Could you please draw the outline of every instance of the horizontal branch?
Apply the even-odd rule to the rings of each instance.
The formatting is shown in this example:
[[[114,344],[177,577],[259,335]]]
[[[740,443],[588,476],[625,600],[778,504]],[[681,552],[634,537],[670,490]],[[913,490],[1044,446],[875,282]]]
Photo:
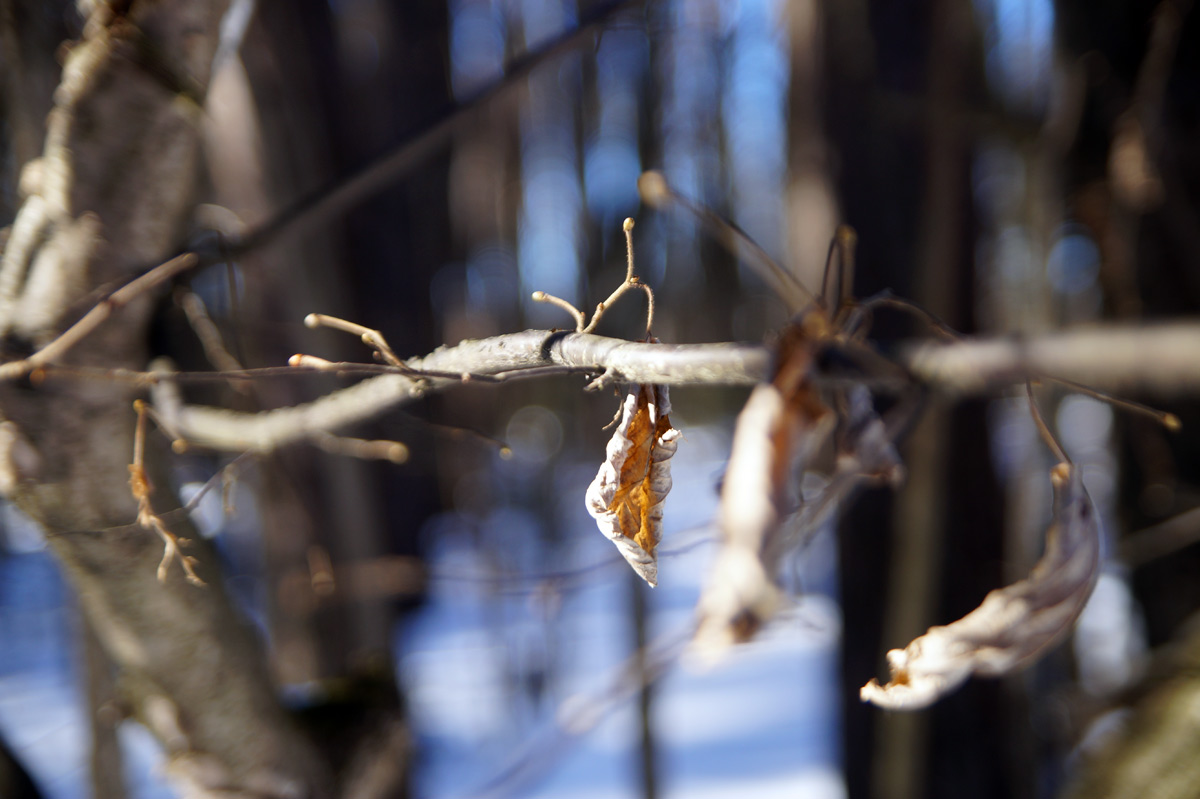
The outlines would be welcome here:
[[[742,344],[704,344],[682,345],[638,343],[590,334],[529,330],[440,348],[426,356],[405,361],[418,374],[387,374],[367,379],[305,404],[253,414],[200,406],[185,406],[178,400],[176,386],[166,381],[156,387],[154,398],[157,410],[172,433],[192,444],[223,450],[268,451],[287,444],[367,420],[430,392],[484,375],[505,380],[565,371],[603,375],[596,385],[635,382],[677,385],[753,385],[766,375],[768,356],[766,347]],[[422,372],[463,375],[462,379],[421,376]]]
[[[1030,378],[1051,377],[1080,383],[1106,392],[1148,394],[1165,398],[1200,394],[1200,323],[1176,322],[1158,325],[1127,325],[1079,328],[1026,339],[1010,338],[922,344],[905,350],[901,361],[917,379],[942,392],[978,394]]]
[[[479,377],[502,381],[569,372],[600,374],[592,386],[634,382],[674,385],[751,385],[765,378],[771,352],[763,345],[721,343],[680,345],[639,343],[590,334],[531,330],[439,348],[429,355],[404,362],[417,373],[375,376],[305,404],[252,414],[200,406],[185,406],[177,399],[177,387],[163,374],[155,391],[155,406],[172,433],[192,444],[228,451],[265,451],[371,419],[427,393]],[[1200,324],[1179,323],[1153,327],[1111,326],[1054,333],[1034,339],[965,340],[952,343],[927,343],[901,349],[900,362],[932,390],[950,393],[986,393],[1032,378],[1050,377],[1079,382],[1103,391],[1154,394],[1163,397],[1200,394]]]

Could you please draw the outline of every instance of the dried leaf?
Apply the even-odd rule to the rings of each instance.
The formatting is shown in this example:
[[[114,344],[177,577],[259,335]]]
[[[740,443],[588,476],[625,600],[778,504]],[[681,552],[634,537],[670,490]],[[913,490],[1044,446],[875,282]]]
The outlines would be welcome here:
[[[835,417],[819,398],[809,379],[814,345],[800,324],[786,330],[779,351],[779,364],[771,383],[756,386],[738,418],[718,514],[723,542],[698,605],[700,621],[693,647],[711,656],[735,642],[748,640],[777,609],[781,597],[775,576],[781,551],[780,532],[784,519],[796,510],[796,470],[803,471],[823,447],[834,429]]]
[[[606,459],[586,493],[586,505],[602,533],[615,543],[622,555],[640,576],[653,586],[657,583],[657,548],[662,536],[663,503],[671,487],[670,460],[676,451],[680,432],[672,427],[668,417],[670,407],[667,388],[663,386],[634,384],[622,403],[619,422],[606,450]]]
[[[700,624],[696,637],[696,647],[714,654],[733,643],[748,640],[765,620],[772,616],[780,603],[780,591],[775,577],[781,551],[780,532],[784,519],[796,509],[792,493],[794,466],[806,464],[822,446],[834,427],[835,416],[819,404],[799,410],[774,385],[762,384],[755,388],[738,418],[731,455],[725,477],[718,517],[723,536],[712,572],[699,601]]]
[[[719,522],[724,540],[698,606],[700,621],[694,645],[703,655],[715,656],[730,645],[748,640],[776,611],[784,595],[777,581],[778,566],[785,554],[801,545],[863,479],[883,477],[894,480],[901,475],[899,458],[865,388],[852,389],[839,438],[843,441],[831,474],[820,490],[809,496],[799,496],[803,476],[812,471],[838,425],[838,416],[821,400],[809,376],[815,345],[811,326],[803,322],[790,328],[780,347],[780,364],[772,383],[756,386],[739,417],[721,499]]]
[[[1050,472],[1054,491],[1054,520],[1046,535],[1046,551],[1027,579],[989,593],[977,609],[950,625],[933,627],[902,650],[890,650],[887,656],[892,680],[883,687],[873,680],[861,689],[861,699],[889,709],[917,709],[925,707],[961,685],[971,674],[1000,677],[1031,662],[1067,635],[1097,583],[1100,561],[1100,535],[1095,510],[1081,480],[1078,469],[1067,463],[1060,463]]]

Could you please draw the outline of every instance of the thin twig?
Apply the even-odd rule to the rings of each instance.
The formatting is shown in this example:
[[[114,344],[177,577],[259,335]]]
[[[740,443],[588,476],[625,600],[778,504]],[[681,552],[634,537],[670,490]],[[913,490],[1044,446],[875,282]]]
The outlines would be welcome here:
[[[534,291],[531,296],[531,299],[536,302],[551,304],[562,309],[572,316],[576,323],[576,332],[580,333],[584,332],[585,324],[585,314],[568,301],[542,291]]]
[[[742,228],[705,207],[675,192],[660,172],[647,170],[638,180],[638,189],[643,202],[652,207],[661,208],[671,203],[677,203],[696,216],[709,231],[712,236],[736,258],[742,259],[762,277],[767,284],[772,286],[792,312],[798,312],[808,305],[819,304],[819,300],[792,274],[781,266],[750,236]],[[747,250],[751,257],[743,258],[743,247]]]
[[[223,254],[206,254],[204,263],[215,263],[226,258],[236,258],[273,241],[285,232],[302,227],[309,227],[368,199],[388,187],[415,166],[427,162],[430,152],[450,139],[451,135],[477,111],[516,86],[539,65],[582,44],[592,32],[609,21],[621,10],[635,4],[636,0],[609,0],[592,6],[587,13],[581,14],[575,27],[564,31],[537,50],[527,53],[505,65],[494,80],[451,109],[439,120],[418,130],[360,170],[321,188],[293,204],[237,242],[231,243]]]
[[[409,458],[409,449],[404,443],[390,440],[368,440],[334,435],[326,432],[318,432],[311,437],[313,444],[325,451],[334,454],[368,460],[387,460],[396,464],[404,464]]]
[[[621,296],[632,288],[639,287],[646,292],[648,299],[647,329],[646,340],[650,341],[652,337],[651,331],[654,311],[653,293],[649,286],[641,282],[634,272],[634,259],[632,233],[635,224],[633,218],[626,218],[623,225],[627,248],[627,270],[624,280],[612,293],[608,298],[598,304],[589,323],[577,332],[588,333],[593,332],[597,326],[605,311],[613,305]]]
[[[1050,430],[1042,414],[1034,396],[1032,383],[1027,380],[1025,386],[1029,405],[1033,420],[1038,431],[1043,440],[1051,450],[1060,463],[1072,464],[1072,462],[1060,443]]]
[[[169,566],[173,560],[178,560],[188,582],[197,586],[205,585],[194,570],[195,559],[182,553],[180,546],[181,540],[168,530],[164,522],[153,510],[150,499],[153,490],[144,466],[144,455],[148,406],[141,400],[136,400],[133,405],[138,415],[135,431],[133,462],[129,467],[131,492],[138,505],[137,521],[142,527],[155,531],[163,541],[164,552],[157,570],[157,577],[160,582],[166,582]]]
[[[304,318],[304,325],[311,329],[325,327],[350,333],[359,337],[363,343],[374,348],[386,363],[401,370],[409,370],[408,366],[397,357],[381,332],[347,320],[323,314],[311,313]]]
[[[1200,541],[1200,507],[1196,507],[1127,536],[1119,543],[1118,552],[1120,559],[1130,566],[1135,568],[1175,552]]]
[[[0,380],[19,378],[63,355],[86,337],[123,306],[158,285],[195,266],[199,257],[193,253],[185,253],[158,266],[121,287],[91,308],[81,319],[39,350],[25,359],[0,364]]]
[[[219,329],[209,314],[202,299],[192,290],[180,290],[176,296],[177,301],[199,341],[210,363],[220,371],[239,371],[244,367],[227,349],[222,339]]]

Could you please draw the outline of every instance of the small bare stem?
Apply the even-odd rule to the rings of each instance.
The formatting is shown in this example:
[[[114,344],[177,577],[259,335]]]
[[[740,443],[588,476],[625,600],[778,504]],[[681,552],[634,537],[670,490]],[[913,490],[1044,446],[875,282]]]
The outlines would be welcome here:
[[[652,326],[655,308],[653,292],[649,285],[642,283],[636,284],[646,293],[648,300],[647,318],[646,327],[646,341],[652,341]]]
[[[1149,417],[1170,431],[1175,432],[1181,429],[1180,419],[1174,414],[1156,409],[1150,406],[1131,400],[1120,398],[1077,382],[1053,377],[1041,377],[1042,380],[1057,383],[1075,392],[1083,394],[1121,409]]]
[[[625,279],[626,282],[631,282],[635,279],[634,274],[634,262],[632,232],[635,224],[633,218],[626,218],[623,224],[623,230],[625,235],[627,247],[627,271]]]
[[[1033,419],[1041,436],[1046,444],[1054,453],[1060,462],[1070,464],[1070,459],[1060,444],[1050,431],[1041,413],[1034,396],[1032,382],[1026,381],[1026,390]]]
[[[609,308],[625,293],[634,287],[641,287],[646,290],[651,303],[648,313],[647,325],[648,335],[652,320],[653,310],[653,297],[649,287],[641,283],[634,272],[634,261],[632,231],[635,225],[633,218],[626,218],[623,225],[627,247],[627,272],[624,280],[607,299],[598,304],[587,326],[580,328],[577,332],[590,333],[594,331],[605,311]]]
[[[156,532],[163,541],[164,552],[157,570],[157,577],[160,582],[165,582],[171,562],[177,559],[189,583],[200,586],[205,584],[194,570],[195,559],[183,554],[180,549],[180,539],[168,530],[162,520],[153,510],[149,499],[153,490],[144,466],[144,455],[147,420],[149,416],[149,406],[140,399],[133,403],[138,416],[135,430],[133,462],[129,467],[131,492],[138,505],[137,520],[140,525]]]
[[[536,291],[531,294],[532,301],[551,304],[564,310],[572,316],[576,323],[576,332],[584,332],[585,318],[584,313],[567,301],[558,297],[546,293],[541,291]]]
[[[743,247],[750,257],[744,259],[745,263],[757,271],[763,279],[777,291],[793,312],[799,312],[804,306],[820,302],[796,277],[782,267],[756,242],[736,224],[723,218],[705,206],[693,202],[673,190],[660,172],[647,171],[638,179],[639,192],[644,202],[656,208],[663,208],[673,202],[678,204],[691,213],[702,223],[720,244],[736,258],[743,258]]]
[[[314,329],[320,327],[325,327],[350,333],[359,337],[363,343],[375,349],[387,364],[398,368],[404,371],[411,371],[410,367],[397,357],[381,332],[350,321],[327,315],[314,313],[309,313],[304,320],[305,326]]]
[[[195,292],[187,290],[179,290],[176,299],[201,344],[206,356],[211,364],[221,371],[237,371],[243,368],[241,364],[227,349],[222,339],[219,329],[209,314],[202,300]]]
[[[298,353],[291,356],[288,360],[288,367],[309,369],[321,371],[337,371],[338,367],[337,363],[315,356]]]
[[[406,463],[409,456],[409,449],[404,443],[390,440],[369,440],[340,436],[323,432],[319,432],[311,438],[312,443],[328,453],[368,460],[386,460],[398,464]]]

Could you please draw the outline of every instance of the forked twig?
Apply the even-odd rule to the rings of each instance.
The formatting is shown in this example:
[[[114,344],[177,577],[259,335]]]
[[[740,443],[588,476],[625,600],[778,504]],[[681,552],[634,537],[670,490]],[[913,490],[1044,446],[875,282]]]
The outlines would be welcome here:
[[[624,280],[605,300],[597,304],[589,321],[585,314],[568,301],[541,291],[536,291],[530,296],[534,301],[551,304],[563,309],[572,316],[576,323],[576,333],[592,333],[599,323],[604,313],[624,294],[631,289],[640,288],[646,293],[648,301],[646,336],[645,341],[651,341],[654,310],[654,296],[651,287],[643,282],[635,275],[632,233],[635,224],[633,218],[626,218],[623,225],[627,248],[627,268]]]
[[[193,569],[196,559],[183,553],[179,546],[187,541],[179,538],[168,529],[160,517],[154,512],[150,500],[153,488],[144,466],[145,439],[149,405],[139,399],[133,403],[138,416],[135,432],[133,462],[129,467],[131,492],[138,505],[137,521],[142,527],[155,531],[163,541],[164,553],[157,570],[157,577],[160,582],[165,582],[170,564],[174,560],[178,560],[188,582],[197,586],[206,585]]]
[[[304,318],[304,325],[311,329],[325,327],[350,333],[359,337],[363,343],[374,348],[379,355],[386,363],[403,371],[410,372],[415,371],[397,357],[381,332],[350,321],[323,314],[311,313]]]

